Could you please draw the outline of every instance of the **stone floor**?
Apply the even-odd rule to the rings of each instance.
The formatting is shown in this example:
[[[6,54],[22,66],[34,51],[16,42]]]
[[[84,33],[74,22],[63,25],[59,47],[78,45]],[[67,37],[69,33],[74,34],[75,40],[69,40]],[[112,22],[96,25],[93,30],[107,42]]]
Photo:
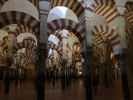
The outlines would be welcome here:
[[[66,88],[62,88],[61,81],[59,80],[55,82],[55,84],[51,82],[47,81],[45,83],[45,100],[85,100],[85,91],[84,87],[83,82],[82,80],[78,80],[72,81],[71,85],[70,85]],[[4,95],[3,90],[3,83],[4,82],[0,81],[0,100],[36,100],[36,94],[34,82],[30,81],[25,81],[22,87],[16,87],[14,83],[11,84],[11,87],[9,95]],[[94,97],[94,100],[122,100],[122,96],[118,93],[116,93],[121,91],[119,90],[118,92],[116,88],[108,88],[100,87],[99,86],[98,91],[96,95],[98,95]],[[119,83],[118,84],[119,86]]]
[[[62,88],[61,86],[61,82],[60,81],[56,81],[56,83],[54,86],[53,83],[46,81],[45,84],[45,100],[74,100],[72,99],[79,100],[85,100],[85,96],[83,84],[83,81],[79,80],[76,81],[71,84],[71,85],[66,88]],[[25,81],[22,87],[16,87],[14,83],[11,84],[10,92],[9,95],[5,95],[3,92],[4,89],[2,81],[0,83],[0,100],[36,100],[36,94],[34,82],[30,81]]]

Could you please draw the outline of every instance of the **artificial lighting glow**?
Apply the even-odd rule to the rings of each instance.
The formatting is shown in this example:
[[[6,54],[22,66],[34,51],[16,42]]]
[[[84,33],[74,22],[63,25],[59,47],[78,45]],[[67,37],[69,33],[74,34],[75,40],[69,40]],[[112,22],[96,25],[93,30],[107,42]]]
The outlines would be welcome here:
[[[17,36],[17,42],[20,43],[24,41],[22,40],[29,38],[30,37],[35,40],[36,45],[35,43],[36,47],[37,45],[37,40],[36,36],[31,33],[21,33],[21,34]]]
[[[69,35],[69,31],[64,29],[61,31],[60,30],[60,35],[61,33],[63,38],[67,38]]]
[[[48,42],[51,42],[55,44],[56,45],[58,45],[59,41],[59,39],[54,35],[50,35],[48,39]]]
[[[48,18],[47,22],[50,22],[54,20],[61,19],[68,19],[73,21],[77,23],[78,23],[78,19],[75,13],[70,9],[66,7],[60,6],[56,6],[58,7],[53,8],[50,12],[48,16]]]

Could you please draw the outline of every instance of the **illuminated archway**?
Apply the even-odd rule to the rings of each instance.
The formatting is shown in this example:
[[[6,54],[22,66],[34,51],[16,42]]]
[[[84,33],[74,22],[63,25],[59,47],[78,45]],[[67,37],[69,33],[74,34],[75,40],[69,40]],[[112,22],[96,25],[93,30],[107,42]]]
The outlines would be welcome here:
[[[72,10],[78,17],[82,15],[84,10],[84,8],[83,8],[81,3],[77,0],[61,0],[63,1],[57,0],[50,0],[51,6],[51,8],[53,8],[57,6],[63,6],[68,8]]]

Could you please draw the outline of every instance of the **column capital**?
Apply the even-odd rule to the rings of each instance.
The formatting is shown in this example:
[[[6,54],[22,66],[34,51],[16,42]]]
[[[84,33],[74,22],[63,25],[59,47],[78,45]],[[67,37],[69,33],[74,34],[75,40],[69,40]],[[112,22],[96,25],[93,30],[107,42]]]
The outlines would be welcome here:
[[[123,16],[125,12],[126,8],[123,6],[117,5],[117,9],[121,17],[122,16]]]

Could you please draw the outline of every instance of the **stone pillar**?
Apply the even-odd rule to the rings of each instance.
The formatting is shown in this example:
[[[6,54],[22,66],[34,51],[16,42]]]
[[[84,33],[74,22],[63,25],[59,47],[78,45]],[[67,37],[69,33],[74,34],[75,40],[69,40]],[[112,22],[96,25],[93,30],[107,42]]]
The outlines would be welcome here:
[[[40,34],[39,41],[38,52],[39,50],[38,54],[41,54],[37,56],[39,56],[39,63],[40,61],[39,68],[39,69],[42,73],[42,69],[45,73],[44,69],[45,71],[46,63],[45,65],[46,62],[48,51],[47,43],[48,41],[47,26],[47,19],[50,6],[49,8],[49,2],[47,1],[40,1],[39,5],[40,11]]]
[[[91,62],[92,64],[91,60],[92,56],[91,58],[92,54],[92,47],[90,46],[86,43],[85,42],[86,46],[85,44],[86,48],[85,46],[86,51],[85,49],[83,56],[85,60],[84,65],[84,76],[85,88],[86,96],[86,100],[93,100],[92,91],[92,85],[91,72]]]
[[[128,81],[129,81],[128,78],[129,72],[128,70],[129,68],[127,60],[127,52],[126,54],[125,49],[127,49],[127,45],[126,36],[127,33],[125,32],[126,28],[126,22],[124,16],[125,18],[124,14],[126,9],[125,7],[125,3],[128,1],[124,0],[115,0],[116,6],[119,13],[121,15],[119,16],[112,21],[109,25],[111,27],[117,30],[121,39],[122,50],[121,54],[116,55],[116,56],[118,60],[119,65],[121,70],[121,76],[122,86],[123,92],[122,90],[123,94],[123,99],[126,100],[130,100],[129,86]]]
[[[115,29],[116,29],[116,30],[119,34],[122,48],[120,50],[119,54],[117,54],[118,52],[115,54],[117,58],[118,62],[120,66],[121,72],[121,76],[122,80],[121,78],[122,83],[123,95],[124,100],[131,100],[129,99],[129,95],[128,80],[128,69],[127,71],[128,67],[127,58],[127,53],[126,55],[125,49],[127,49],[126,35],[127,33],[125,31],[125,20],[123,16],[121,16],[123,15],[119,16],[112,21],[109,25],[111,27]]]
[[[92,42],[91,44],[92,40],[92,38],[91,40],[92,36],[91,33],[89,29],[89,22],[87,20],[87,14],[85,9],[84,16],[84,20],[85,34],[84,32],[85,36],[85,39],[83,44],[84,46],[83,54],[84,62],[84,67],[83,65],[84,69],[83,68],[84,72],[84,76],[85,88],[86,92],[85,90],[86,94],[86,100],[93,100],[92,91],[92,84],[91,73],[92,69],[91,71],[92,63]]]
[[[128,70],[127,61],[127,54],[125,52],[116,56],[117,57],[119,66],[120,66],[121,72],[122,86],[123,92],[124,100],[130,100],[129,90],[128,83],[128,78],[127,74],[128,76],[127,71],[128,73],[127,68]]]
[[[46,51],[45,53],[46,49],[45,51],[46,45],[39,42],[38,45],[37,52],[36,56],[37,54],[36,65],[36,76],[35,83],[37,98],[37,100],[44,100],[44,92],[45,88],[44,88],[45,74],[44,75],[45,67],[45,55]]]
[[[47,1],[40,1],[39,5],[40,11],[40,27],[39,25],[40,31],[40,36],[38,41],[37,56],[36,65],[37,63],[37,73],[35,82],[37,95],[37,100],[44,100],[45,98],[44,93],[45,87],[44,82],[45,84],[45,69],[47,64],[46,63],[47,56],[48,52],[47,41],[48,43],[47,27],[47,18],[48,14],[47,11],[48,13],[47,9],[48,11],[47,7],[48,9],[49,7],[48,8],[49,4]],[[46,6],[46,9],[45,8]]]

